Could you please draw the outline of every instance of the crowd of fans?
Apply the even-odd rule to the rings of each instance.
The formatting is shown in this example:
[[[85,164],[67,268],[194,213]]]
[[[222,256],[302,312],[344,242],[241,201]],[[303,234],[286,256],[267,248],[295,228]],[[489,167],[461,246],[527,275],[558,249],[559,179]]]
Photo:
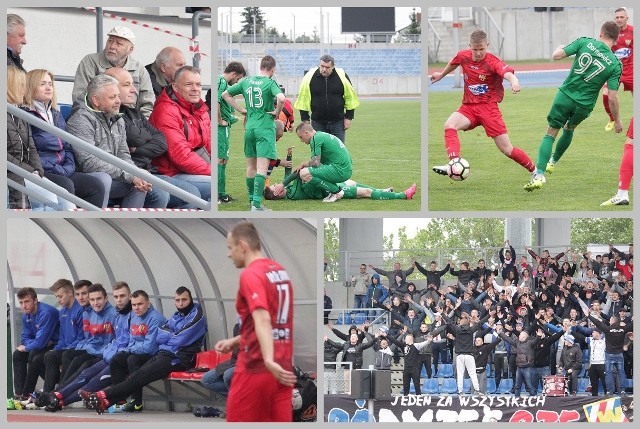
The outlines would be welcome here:
[[[27,42],[25,20],[16,14],[7,14],[7,102],[30,113],[35,117],[71,134],[135,167],[169,183],[194,196],[209,202],[211,198],[211,130],[210,109],[202,99],[201,75],[198,69],[187,65],[183,53],[175,47],[165,47],[158,53],[155,61],[145,66],[134,58],[136,39],[132,30],[123,26],[116,26],[108,32],[105,47],[101,52],[86,55],[77,66],[73,88],[73,105],[70,115],[66,118],[60,113],[54,79],[55,70],[34,69],[28,71],[20,56]],[[61,187],[80,198],[98,207],[195,209],[196,206],[87,151],[8,113],[7,161]],[[36,181],[26,180],[16,173],[8,172],[8,178],[57,205],[60,210],[74,209],[75,205],[47,190]],[[9,208],[40,210],[56,209],[11,187],[7,204]]]
[[[481,258],[474,269],[465,261],[457,268],[451,261],[441,270],[433,260],[427,269],[414,260],[408,269],[403,269],[397,261],[390,272],[368,265],[375,273],[369,274],[365,264],[351,277],[355,308],[348,311],[367,315],[363,326],[352,325],[347,335],[329,323],[332,300],[325,299],[325,320],[328,328],[345,343],[335,342],[325,335],[324,362],[336,362],[339,353],[343,362],[351,362],[354,369],[362,368],[364,351],[371,348],[376,370],[388,370],[403,359],[403,392],[408,395],[412,380],[417,395],[421,393],[420,375],[423,365],[428,378],[438,377],[439,364],[452,363],[457,382],[457,392],[462,395],[464,375],[469,376],[474,395],[487,393],[487,372],[494,374],[497,393],[504,378],[514,381],[510,393],[520,396],[523,384],[529,395],[540,394],[544,378],[551,375],[566,377],[567,394],[578,394],[578,377],[590,378],[590,386],[584,390],[594,395],[625,394],[626,380],[632,377],[633,329],[633,244],[625,253],[610,245],[609,251],[598,255],[586,251],[581,255],[568,250],[552,256],[546,249],[539,255],[528,246],[519,260],[508,240],[498,254],[500,264],[492,270]],[[415,269],[427,277],[426,288],[421,289],[408,279]],[[448,273],[457,278],[455,283],[445,286],[443,276]],[[336,365],[327,363],[324,368],[330,372]],[[388,278],[388,285],[381,283],[381,276]],[[376,326],[375,333],[368,332],[371,326]]]

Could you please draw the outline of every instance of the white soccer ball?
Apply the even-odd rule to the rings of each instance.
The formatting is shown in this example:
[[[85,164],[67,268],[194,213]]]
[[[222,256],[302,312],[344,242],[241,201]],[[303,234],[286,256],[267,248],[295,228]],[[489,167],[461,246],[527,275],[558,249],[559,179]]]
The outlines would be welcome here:
[[[452,180],[459,181],[465,180],[469,176],[470,172],[470,164],[466,159],[462,158],[455,158],[450,160],[447,167],[447,171],[448,175]]]
[[[303,400],[298,389],[294,388],[292,392],[292,408],[295,412],[295,410],[299,410],[302,406],[303,402]]]

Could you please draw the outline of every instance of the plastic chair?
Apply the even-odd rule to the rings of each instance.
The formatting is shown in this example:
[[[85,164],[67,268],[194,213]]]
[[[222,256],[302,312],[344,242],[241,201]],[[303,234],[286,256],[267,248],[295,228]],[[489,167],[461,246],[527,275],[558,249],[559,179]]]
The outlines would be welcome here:
[[[487,378],[487,387],[486,389],[487,393],[492,393],[496,391],[496,389],[495,378],[491,377],[492,378]]]
[[[447,378],[455,376],[454,375],[453,368],[453,364],[439,364],[438,373],[439,377],[443,377]]]
[[[429,378],[431,379],[426,379],[422,387],[422,393],[431,394],[437,394],[439,391],[438,380],[435,378]]]
[[[510,378],[505,378],[507,379],[502,379],[498,388],[498,393],[503,394],[509,393],[510,391],[513,387],[513,380]]]
[[[69,117],[71,113],[72,109],[72,105],[70,104],[60,104],[59,102],[58,107],[62,115],[65,120],[66,121]]]
[[[457,387],[456,380],[452,378],[444,378],[443,381],[442,385],[440,388],[440,393],[444,393],[453,394],[457,393]]]

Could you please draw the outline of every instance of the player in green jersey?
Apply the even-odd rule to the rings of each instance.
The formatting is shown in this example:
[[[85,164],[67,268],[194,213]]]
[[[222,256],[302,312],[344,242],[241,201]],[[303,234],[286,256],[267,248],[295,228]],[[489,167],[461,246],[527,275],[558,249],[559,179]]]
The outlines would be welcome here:
[[[322,201],[329,202],[335,202],[344,196],[344,190],[337,184],[347,180],[351,177],[352,171],[351,157],[348,150],[341,140],[333,135],[323,132],[316,132],[309,123],[303,122],[297,126],[296,132],[301,141],[310,146],[311,158],[300,164],[294,171],[298,173],[303,183],[309,183],[313,186],[325,190],[328,194]]]
[[[622,69],[621,62],[610,49],[618,38],[619,28],[614,21],[608,21],[602,25],[598,39],[582,37],[565,46],[559,46],[553,53],[552,57],[555,61],[575,54],[575,58],[568,76],[560,87],[557,93],[547,117],[548,129],[540,145],[535,171],[523,189],[530,191],[541,188],[546,181],[544,172],[553,173],[557,163],[572,142],[574,129],[589,116],[598,99],[600,89],[606,82],[609,90],[609,106],[614,119],[615,133],[622,132],[622,123],[619,116],[619,107],[617,95]],[[554,142],[560,128],[564,128],[562,135],[558,140],[553,156],[551,154]]]
[[[247,163],[246,182],[252,211],[264,211],[268,209],[262,205],[262,196],[270,159],[276,159],[276,139],[275,120],[281,112],[285,99],[284,95],[278,85],[272,78],[276,69],[276,62],[274,58],[268,55],[261,59],[259,75],[248,77],[240,81],[223,92],[222,97],[232,106],[241,113],[247,115],[244,139],[244,150]],[[234,99],[235,95],[243,95],[245,102],[245,108],[241,107]]]
[[[321,199],[325,201],[327,196],[331,194],[321,186],[316,186],[310,182],[303,182],[297,174],[293,173],[286,178],[283,183],[274,184],[267,187],[264,192],[264,198],[268,200],[288,199],[289,200],[303,200],[312,199],[317,200]],[[379,189],[349,179],[343,182],[337,184],[343,193],[343,198],[347,199],[366,198],[376,200],[407,199],[411,200],[416,191],[417,187],[415,183],[405,191],[401,192],[394,192],[393,188]]]
[[[218,203],[229,203],[234,199],[226,193],[226,168],[229,158],[229,150],[230,128],[238,120],[235,116],[233,107],[226,102],[222,97],[223,92],[231,85],[235,84],[242,78],[246,76],[246,72],[242,63],[234,61],[228,64],[223,73],[218,78],[218,115],[217,119],[218,127]]]

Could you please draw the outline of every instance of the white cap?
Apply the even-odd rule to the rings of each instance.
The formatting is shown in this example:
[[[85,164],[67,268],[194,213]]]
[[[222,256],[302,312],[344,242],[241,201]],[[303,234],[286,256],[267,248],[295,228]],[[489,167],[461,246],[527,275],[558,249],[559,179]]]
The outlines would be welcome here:
[[[123,38],[129,41],[134,45],[135,45],[135,36],[132,30],[127,27],[117,26],[116,26],[107,33],[108,36],[114,36],[118,37]]]

